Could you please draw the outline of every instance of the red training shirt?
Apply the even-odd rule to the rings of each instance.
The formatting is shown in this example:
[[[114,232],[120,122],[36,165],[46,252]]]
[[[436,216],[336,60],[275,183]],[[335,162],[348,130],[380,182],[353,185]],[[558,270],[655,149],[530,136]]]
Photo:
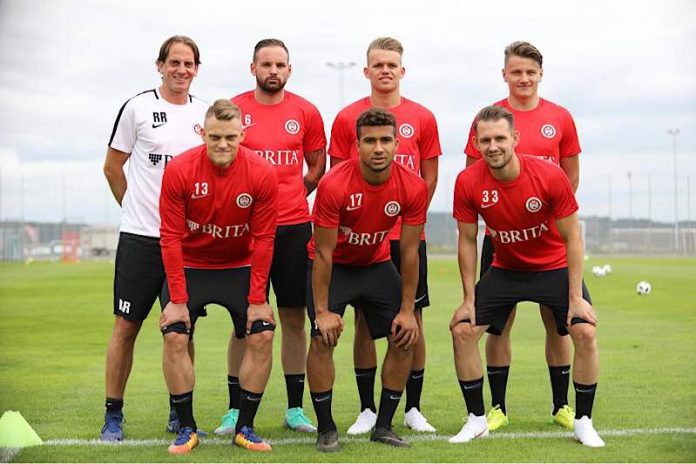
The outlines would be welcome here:
[[[491,233],[495,252],[492,266],[510,270],[539,271],[567,268],[566,246],[557,229],[555,221],[569,216],[577,211],[578,206],[566,175],[559,167],[543,160],[531,157],[520,156],[520,175],[510,182],[500,182],[494,178],[485,162],[479,162],[470,166],[458,175],[455,186],[453,215],[459,222],[476,223],[480,213]]]
[[[304,223],[310,220],[308,204],[306,198],[307,194],[303,179],[303,165],[305,153],[325,148],[326,142],[323,121],[317,107],[304,99],[285,90],[283,102],[273,105],[264,105],[257,102],[253,90],[233,97],[232,102],[239,106],[242,112],[242,122],[245,129],[245,138],[242,144],[270,162],[275,167],[278,181],[278,226]]]
[[[423,106],[417,103],[402,97],[400,105],[386,110],[396,116],[398,146],[394,161],[405,166],[420,176],[420,161],[440,156],[442,152],[440,145],[437,123],[433,113]],[[373,107],[369,96],[351,104],[339,112],[335,119],[332,127],[329,151],[331,157],[344,160],[358,157],[356,125],[357,119],[361,113]],[[397,222],[389,235],[389,240],[400,240],[400,222]],[[424,232],[421,239],[425,239]]]
[[[367,183],[360,170],[359,159],[351,159],[333,168],[319,183],[313,209],[313,221],[315,226],[338,229],[337,245],[333,253],[333,262],[363,267],[390,260],[390,251],[387,236],[399,217],[403,218],[404,224],[417,226],[426,223],[427,188],[424,181],[411,171],[396,163],[392,164],[390,178],[383,184],[376,186]],[[313,237],[308,244],[309,258],[314,259],[315,245]]]
[[[505,108],[513,113],[515,129],[520,132],[520,139],[515,151],[518,155],[525,155],[543,158],[556,164],[560,164],[560,159],[564,157],[570,157],[578,155],[581,151],[576,128],[572,117],[566,109],[549,101],[540,98],[537,107],[531,110],[525,111],[513,109],[509,104],[507,98],[493,104]],[[481,159],[481,155],[472,142],[475,132],[475,121],[471,126],[467,144],[464,150],[465,154],[474,158]]]
[[[214,166],[207,156],[206,145],[201,145],[185,152],[169,162],[164,174],[160,199],[161,233],[161,242],[162,255],[172,302],[183,303],[188,300],[183,268],[224,269],[251,266],[251,275],[248,302],[252,304],[260,304],[266,301],[266,284],[272,258],[276,226],[277,188],[276,176],[273,167],[250,150],[240,146],[235,158],[229,167],[222,169]]]

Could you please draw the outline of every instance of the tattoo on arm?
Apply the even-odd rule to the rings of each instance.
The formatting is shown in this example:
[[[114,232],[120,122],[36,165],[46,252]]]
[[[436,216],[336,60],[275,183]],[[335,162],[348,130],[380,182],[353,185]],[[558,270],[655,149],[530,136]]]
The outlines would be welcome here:
[[[308,171],[304,177],[304,184],[308,195],[315,190],[318,184],[326,169],[326,163],[325,148],[320,149],[304,153],[304,157],[308,167]]]

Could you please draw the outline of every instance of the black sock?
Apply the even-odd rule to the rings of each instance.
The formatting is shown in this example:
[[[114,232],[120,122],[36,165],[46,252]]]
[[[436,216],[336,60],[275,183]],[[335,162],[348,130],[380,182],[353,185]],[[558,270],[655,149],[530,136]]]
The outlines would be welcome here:
[[[338,430],[334,421],[333,421],[331,409],[332,403],[332,390],[327,390],[329,391],[314,393],[310,391],[310,394],[316,415],[318,423],[317,425],[318,433],[323,433],[332,430]]]
[[[483,377],[477,380],[467,381],[459,380],[460,387],[465,400],[467,411],[477,416],[484,416],[483,389]]]
[[[412,408],[420,409],[420,401],[423,385],[424,369],[419,370],[411,370],[406,386],[406,400],[405,411],[407,412]]]
[[[239,415],[235,432],[237,433],[245,426],[253,428],[254,419],[261,401],[264,392],[256,393],[241,389],[240,396]]]
[[[377,366],[370,368],[356,368],[354,369],[361,405],[360,409],[361,413],[364,409],[369,409],[376,413],[377,409],[374,400],[374,389]]]
[[[292,374],[290,375],[285,375],[285,379],[288,401],[288,409],[299,407],[301,408],[303,403],[304,384],[305,380],[305,374]]]
[[[180,422],[181,429],[190,428],[195,431],[197,430],[197,426],[193,414],[192,401],[193,403],[193,391],[192,391],[178,395],[174,395],[170,394],[170,399],[175,409]]]
[[[585,385],[574,382],[573,381],[576,395],[576,412],[575,419],[581,419],[584,415],[591,419],[591,416],[597,384]]]
[[[123,406],[124,402],[123,399],[116,399],[107,397],[105,401],[105,408],[108,413],[122,413]]]
[[[175,411],[175,409],[173,401],[171,396],[170,394],[169,400],[170,412],[173,411]]]
[[[551,384],[553,401],[553,408],[552,415],[554,415],[564,406],[568,404],[568,397],[567,393],[569,384],[571,368],[570,364],[565,366],[548,366]]]
[[[494,408],[497,404],[503,412],[506,414],[506,390],[510,365],[506,366],[487,366],[487,372],[491,394],[491,404]]]
[[[402,392],[382,388],[379,408],[379,412],[377,417],[376,428],[382,428],[391,429],[393,416],[397,408],[402,395]]]
[[[240,386],[238,377],[230,376],[228,374],[228,386],[229,402],[228,409],[240,409]]]

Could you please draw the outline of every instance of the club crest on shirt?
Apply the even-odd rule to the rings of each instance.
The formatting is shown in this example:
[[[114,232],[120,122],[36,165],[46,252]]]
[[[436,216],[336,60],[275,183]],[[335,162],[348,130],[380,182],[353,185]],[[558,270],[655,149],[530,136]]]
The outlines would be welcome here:
[[[289,134],[294,135],[300,132],[300,125],[298,121],[291,119],[290,119],[285,122],[285,129]]]
[[[415,131],[412,125],[408,124],[409,123],[404,123],[399,126],[399,133],[402,137],[406,138],[410,138],[414,135]]]
[[[387,216],[392,217],[398,215],[400,211],[400,205],[398,202],[394,201],[389,201],[385,206],[384,211]]]
[[[250,194],[246,193],[242,193],[237,196],[236,203],[238,207],[243,208],[248,208],[252,203],[252,198]]]
[[[554,137],[556,134],[556,129],[553,125],[549,124],[544,124],[541,128],[541,135],[546,138],[550,139]]]
[[[526,204],[526,208],[529,212],[534,213],[538,212],[541,208],[542,207],[542,203],[540,199],[536,197],[531,197],[527,199]]]

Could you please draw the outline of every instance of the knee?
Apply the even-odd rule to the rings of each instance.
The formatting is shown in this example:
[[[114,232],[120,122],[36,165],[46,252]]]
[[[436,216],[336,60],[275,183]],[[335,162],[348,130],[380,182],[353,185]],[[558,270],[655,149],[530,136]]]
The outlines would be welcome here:
[[[570,327],[569,331],[574,342],[576,346],[591,347],[595,345],[596,341],[596,327],[588,323],[576,323]]]
[[[263,351],[272,346],[274,335],[274,331],[270,330],[267,330],[259,332],[247,336],[247,348],[252,351],[258,352],[259,351]]]
[[[184,353],[188,351],[189,337],[187,334],[182,334],[175,332],[164,333],[164,351],[169,354],[176,355]]]
[[[283,335],[290,333],[299,334],[304,333],[305,329],[305,312],[298,309],[293,309],[291,310],[279,310],[280,321],[283,329]]]
[[[328,346],[323,342],[321,337],[312,337],[310,344],[309,355],[319,357],[324,356],[328,356],[332,353],[332,348]]]
[[[134,344],[141,327],[142,322],[138,321],[129,321],[117,316],[112,338],[120,344]]]
[[[454,343],[459,344],[467,344],[474,343],[477,341],[475,332],[468,323],[459,323],[454,326],[451,330],[451,332]]]

